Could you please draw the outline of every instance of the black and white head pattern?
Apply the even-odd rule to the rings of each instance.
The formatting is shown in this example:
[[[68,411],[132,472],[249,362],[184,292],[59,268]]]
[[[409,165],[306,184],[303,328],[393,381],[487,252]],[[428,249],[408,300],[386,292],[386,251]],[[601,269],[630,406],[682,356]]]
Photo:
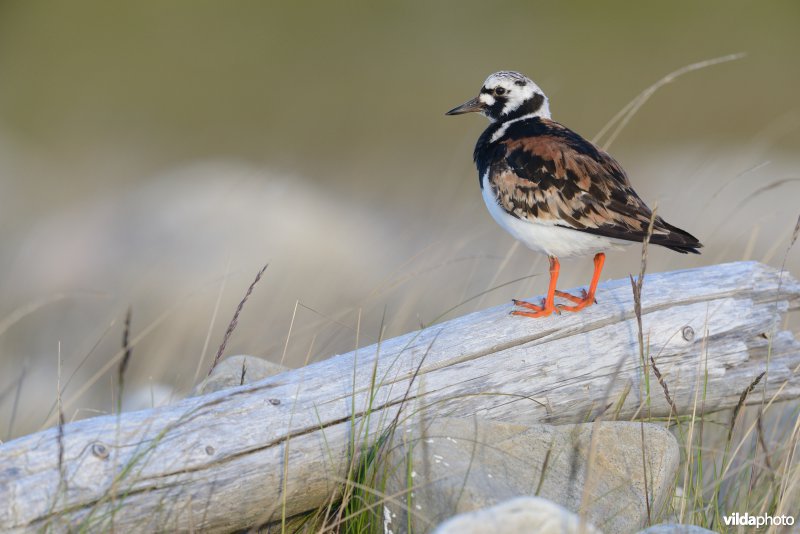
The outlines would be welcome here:
[[[550,118],[549,101],[541,89],[530,79],[518,72],[512,71],[501,71],[492,74],[487,78],[482,87],[478,98],[484,105],[483,113],[493,122],[511,120],[524,117],[533,117]]]

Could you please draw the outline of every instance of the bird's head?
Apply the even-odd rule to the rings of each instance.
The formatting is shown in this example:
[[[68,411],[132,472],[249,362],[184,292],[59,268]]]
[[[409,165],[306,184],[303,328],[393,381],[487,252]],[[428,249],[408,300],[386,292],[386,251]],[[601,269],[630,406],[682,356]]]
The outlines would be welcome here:
[[[530,79],[518,72],[512,71],[501,71],[490,75],[484,83],[478,96],[447,112],[446,115],[457,115],[472,112],[480,112],[493,122],[503,122],[527,116],[536,116],[544,118],[550,118],[549,101],[541,89]]]

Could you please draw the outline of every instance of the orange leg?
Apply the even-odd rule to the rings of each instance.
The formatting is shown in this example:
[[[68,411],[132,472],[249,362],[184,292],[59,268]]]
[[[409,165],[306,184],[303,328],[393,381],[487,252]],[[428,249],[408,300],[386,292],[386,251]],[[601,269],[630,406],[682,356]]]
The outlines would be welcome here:
[[[553,312],[560,313],[554,304],[554,300],[556,291],[556,286],[560,268],[560,265],[556,257],[550,255],[550,282],[547,297],[542,300],[541,307],[521,300],[513,299],[514,306],[525,308],[532,311],[513,310],[510,314],[515,315],[536,318],[550,316]]]
[[[569,294],[558,291],[555,294],[559,296],[575,302],[576,306],[559,305],[556,307],[560,310],[572,312],[578,311],[593,304],[595,300],[595,294],[605,260],[605,253],[597,253],[594,258],[594,272],[591,283],[589,287],[588,294],[584,289],[580,298]]]

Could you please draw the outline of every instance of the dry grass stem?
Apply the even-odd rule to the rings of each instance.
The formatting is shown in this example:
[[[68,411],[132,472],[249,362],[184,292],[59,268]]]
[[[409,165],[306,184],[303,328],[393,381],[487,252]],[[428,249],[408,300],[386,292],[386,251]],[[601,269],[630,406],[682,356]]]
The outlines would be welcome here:
[[[284,364],[290,341],[294,327],[295,322],[298,310],[301,305],[300,301],[296,300],[292,315],[292,316],[284,345],[282,355],[279,363],[282,365]],[[358,337],[358,333],[356,336]]]
[[[793,231],[789,246],[787,250],[788,254],[788,250],[792,248],[796,242],[800,233],[800,217],[799,215],[795,226]],[[785,265],[785,258],[784,260],[784,267]]]
[[[647,248],[653,229],[656,216],[657,205],[654,205],[648,227],[642,242],[642,247],[640,271],[638,278],[635,283],[632,276],[630,276],[634,301],[634,311],[637,322],[637,329],[638,341],[640,352],[640,360],[642,364],[644,378],[647,389],[647,397],[649,405],[649,394],[647,360],[645,356],[645,348],[642,319],[641,295],[647,263]],[[640,431],[642,447],[642,462],[644,489],[644,499],[646,504],[647,520],[648,525],[652,525],[652,515],[649,492],[647,470],[644,429],[644,422],[640,421]]]
[[[763,412],[760,408],[757,418],[757,430],[758,442],[762,449],[764,454],[763,456],[765,464],[769,472],[773,472],[773,469],[770,457],[770,452],[768,448],[764,439],[763,416]]]
[[[733,208],[732,213],[737,213],[748,203],[762,194],[777,188],[788,183],[800,182],[800,178],[796,177],[788,177],[776,180],[755,190],[744,198]]]
[[[247,367],[246,366],[246,360],[243,360],[242,363],[241,373],[240,380],[240,386],[245,384],[244,383],[246,374]]]
[[[123,329],[122,346],[123,355],[118,370],[118,382],[117,380],[118,389],[117,406],[118,412],[122,412],[122,400],[125,374],[131,358],[132,352],[132,348],[130,344],[130,335],[132,315],[132,308],[129,306],[126,313]]]
[[[671,398],[668,386],[656,364],[652,356],[650,356],[650,361],[653,371],[653,372],[662,388],[666,399],[671,408],[670,418],[674,414],[676,417],[679,413],[678,409],[673,399]]]
[[[27,358],[23,363],[23,367],[18,379],[16,380],[16,384],[13,402],[6,435],[6,440],[11,439],[19,407],[19,403],[23,385],[27,376],[28,364]],[[0,444],[2,444],[1,439]]]
[[[766,373],[766,371],[760,373],[741,394],[739,400],[734,408],[729,427],[727,440],[730,441],[739,412],[744,405],[748,396],[754,389]]]
[[[230,260],[226,266],[225,273],[220,282],[220,286],[212,313],[201,353],[195,371],[192,381],[192,385],[197,383],[207,352],[220,307],[226,284],[230,271]]]
[[[639,94],[616,114],[600,131],[591,141],[597,143],[615,124],[619,124],[601,147],[606,151],[631,119],[646,102],[662,87],[672,82],[687,73],[715,65],[744,58],[746,53],[735,53],[690,64],[668,74]]]
[[[100,298],[108,298],[109,294],[98,292],[74,292],[64,293],[60,292],[33,301],[14,310],[9,314],[0,320],[0,337],[10,328],[21,320],[42,308],[60,301],[68,299],[85,297]]]
[[[255,278],[248,288],[244,296],[238,305],[232,319],[229,324],[214,360],[208,372],[209,377],[211,373],[218,364],[229,340],[237,326],[240,315],[244,305],[251,295],[255,287],[261,279],[269,264],[265,264],[258,272]]]
[[[67,484],[64,460],[65,453],[64,442],[64,428],[65,422],[63,409],[61,399],[61,382],[62,368],[61,343],[60,340],[58,344],[57,381],[57,400],[58,422],[57,432],[58,448],[58,461],[59,483],[59,489],[56,495],[56,501],[60,492],[66,489]]]

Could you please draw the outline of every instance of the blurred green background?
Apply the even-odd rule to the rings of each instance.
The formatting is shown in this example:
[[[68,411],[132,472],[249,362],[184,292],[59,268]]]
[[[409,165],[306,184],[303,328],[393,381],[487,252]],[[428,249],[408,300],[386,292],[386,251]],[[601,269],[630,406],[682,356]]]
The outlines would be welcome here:
[[[694,72],[661,89],[635,116],[609,150],[627,169],[636,188],[669,221],[694,233],[707,245],[699,258],[654,251],[649,269],[666,270],[747,258],[780,265],[800,208],[799,2],[430,2],[372,3],[217,1],[122,2],[94,1],[50,2],[0,1],[0,440],[47,425],[56,391],[59,350],[68,419],[113,410],[114,370],[103,370],[119,350],[123,312],[132,305],[135,346],[124,403],[129,409],[181,397],[207,369],[233,311],[259,266],[271,263],[248,305],[226,353],[246,352],[295,365],[317,359],[427,324],[471,296],[522,277],[454,310],[447,317],[545,291],[544,260],[518,246],[489,219],[481,200],[470,152],[486,121],[479,117],[444,117],[443,112],[475,95],[488,73],[511,68],[530,75],[549,95],[554,118],[591,139],[618,110],[662,76],[689,63],[741,51],[746,58]],[[610,255],[605,279],[638,271],[638,250]],[[561,270],[565,288],[586,283],[592,267],[589,259],[568,261]],[[800,263],[794,250],[787,263],[796,274]]]

